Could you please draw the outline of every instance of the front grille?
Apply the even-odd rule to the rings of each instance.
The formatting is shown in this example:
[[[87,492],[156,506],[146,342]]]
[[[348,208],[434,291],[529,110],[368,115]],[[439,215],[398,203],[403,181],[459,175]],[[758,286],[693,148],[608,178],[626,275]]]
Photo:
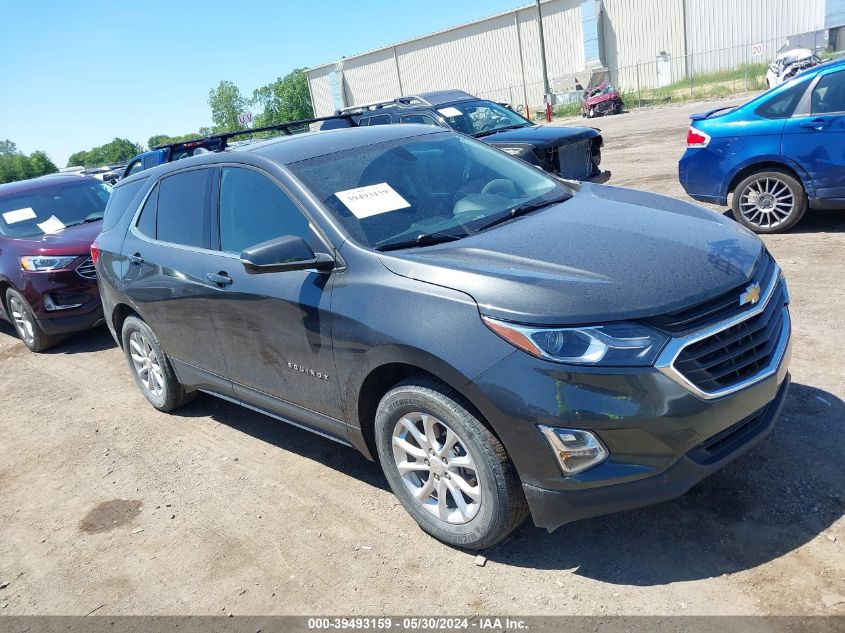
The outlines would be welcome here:
[[[716,323],[727,320],[747,310],[747,306],[740,305],[739,298],[742,292],[751,284],[758,283],[761,289],[765,291],[770,285],[772,276],[777,268],[773,259],[768,253],[764,253],[751,278],[748,282],[723,294],[696,305],[648,319],[648,323],[674,335],[682,334],[690,331],[704,328]]]
[[[788,317],[785,309],[786,297],[784,283],[779,281],[763,311],[739,323],[683,348],[674,362],[674,368],[690,382],[704,392],[715,392],[734,385],[761,372],[770,365],[780,339],[784,321]]]
[[[590,139],[584,141],[567,144],[556,148],[559,173],[561,177],[574,180],[583,180],[590,177],[593,172],[593,158],[592,143]]]
[[[97,275],[95,267],[92,258],[88,257],[85,261],[76,268],[76,272],[82,277],[86,279],[93,280],[97,280]]]

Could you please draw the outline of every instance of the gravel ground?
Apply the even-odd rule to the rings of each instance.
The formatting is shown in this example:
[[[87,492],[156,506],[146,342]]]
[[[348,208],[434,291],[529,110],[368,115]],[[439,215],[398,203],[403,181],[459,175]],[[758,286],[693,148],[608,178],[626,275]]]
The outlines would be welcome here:
[[[486,566],[477,566],[476,555],[445,547],[420,531],[390,493],[378,467],[347,448],[206,395],[171,416],[153,411],[137,391],[121,354],[104,328],[80,335],[42,356],[28,353],[5,322],[0,329],[0,614],[436,614],[845,614],[845,454],[842,437],[845,414],[845,296],[842,284],[845,213],[810,214],[791,234],[764,238],[789,277],[794,325],[793,384],[782,419],[771,438],[676,501],[570,525],[550,534],[527,523],[507,542],[486,552]],[[597,121],[606,134],[605,166],[613,171],[612,183],[684,197],[675,175],[689,113],[709,108],[701,103],[620,115]]]

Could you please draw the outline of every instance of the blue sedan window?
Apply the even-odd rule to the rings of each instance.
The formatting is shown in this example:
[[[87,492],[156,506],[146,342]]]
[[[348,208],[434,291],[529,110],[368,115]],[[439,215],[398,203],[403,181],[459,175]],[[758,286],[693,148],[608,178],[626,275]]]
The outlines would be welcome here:
[[[754,111],[759,115],[771,119],[783,119],[791,117],[805,92],[809,83],[809,79],[799,82],[767,100]]]

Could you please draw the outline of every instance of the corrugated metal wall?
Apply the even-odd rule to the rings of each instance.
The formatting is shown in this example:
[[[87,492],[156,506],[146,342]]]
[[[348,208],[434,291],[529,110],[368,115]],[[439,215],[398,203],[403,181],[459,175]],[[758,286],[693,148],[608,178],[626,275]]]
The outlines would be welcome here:
[[[529,104],[541,103],[543,94],[536,7],[529,6],[517,10],[368,53],[343,59],[342,65],[348,103],[356,104],[446,88],[457,88],[488,98],[522,104],[527,94]],[[580,17],[580,0],[549,0],[542,5],[545,34],[548,71],[551,78],[568,76],[584,69],[584,61]],[[334,109],[327,75],[336,68],[336,62],[308,70],[316,116],[330,115]],[[520,65],[520,39],[522,44],[522,69]],[[525,87],[523,92],[523,67]]]
[[[681,61],[685,52],[684,33],[683,0],[604,0],[603,30],[606,56],[605,63],[611,70],[611,81],[624,90],[634,90],[638,84],[644,88],[657,84],[655,59],[659,52],[665,51],[674,59]],[[673,74],[685,75],[682,63],[676,63],[673,68]],[[637,64],[648,64],[637,69]]]
[[[686,29],[690,71],[696,73],[732,68],[742,64],[772,59],[783,44],[787,36],[824,28],[825,0],[686,0]],[[762,56],[755,58],[751,56],[751,43],[763,44]]]
[[[825,27],[830,28],[845,26],[845,0],[827,0],[826,4]]]
[[[825,28],[825,0],[602,0],[602,24],[605,65],[611,69],[611,80],[627,91],[657,85],[655,57],[663,50],[671,56],[671,81],[679,81],[689,74],[734,68],[750,61],[761,62],[771,59],[789,35]],[[543,93],[536,8],[531,4],[520,9],[368,53],[342,60],[347,102],[356,104],[433,90],[456,88],[487,98],[534,106],[541,103]],[[553,90],[567,89],[574,84],[573,75],[584,72],[585,62],[581,5],[584,0],[548,0],[542,4],[548,71]],[[335,62],[308,71],[317,116],[329,115],[334,109],[328,75],[338,66]],[[750,43],[763,43],[764,49],[761,57],[752,59]],[[844,0],[826,0],[835,4]]]
[[[308,77],[311,96],[315,117],[328,116],[332,115],[335,109],[333,99],[329,75],[334,69],[334,64],[313,69],[308,71]]]

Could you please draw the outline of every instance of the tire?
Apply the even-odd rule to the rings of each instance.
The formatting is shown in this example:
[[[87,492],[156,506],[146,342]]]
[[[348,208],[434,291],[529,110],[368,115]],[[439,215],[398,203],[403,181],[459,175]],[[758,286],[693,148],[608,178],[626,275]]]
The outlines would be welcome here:
[[[188,403],[195,399],[197,393],[187,391],[178,379],[156,336],[146,323],[139,318],[130,316],[124,322],[121,335],[122,345],[131,372],[140,390],[153,407],[164,412],[171,411]]]
[[[734,218],[739,222],[756,233],[765,234],[779,233],[789,230],[802,218],[808,208],[807,197],[801,183],[789,173],[779,170],[762,170],[748,176],[736,186],[732,200],[732,210]]]
[[[498,543],[522,523],[528,515],[528,508],[517,473],[500,441],[473,413],[465,399],[438,382],[423,378],[412,379],[399,384],[383,397],[376,412],[375,435],[380,463],[391,488],[404,507],[425,532],[450,545],[472,550],[488,548]],[[416,491],[424,501],[417,501],[412,491]],[[409,423],[418,431],[416,435],[409,429]],[[401,474],[399,464],[408,465]],[[438,491],[442,492],[442,508]],[[434,447],[435,453],[426,452]]]
[[[36,353],[44,351],[55,345],[60,341],[61,337],[49,335],[40,327],[31,308],[25,298],[16,290],[9,288],[6,293],[6,302],[7,314],[20,338],[29,350]]]

